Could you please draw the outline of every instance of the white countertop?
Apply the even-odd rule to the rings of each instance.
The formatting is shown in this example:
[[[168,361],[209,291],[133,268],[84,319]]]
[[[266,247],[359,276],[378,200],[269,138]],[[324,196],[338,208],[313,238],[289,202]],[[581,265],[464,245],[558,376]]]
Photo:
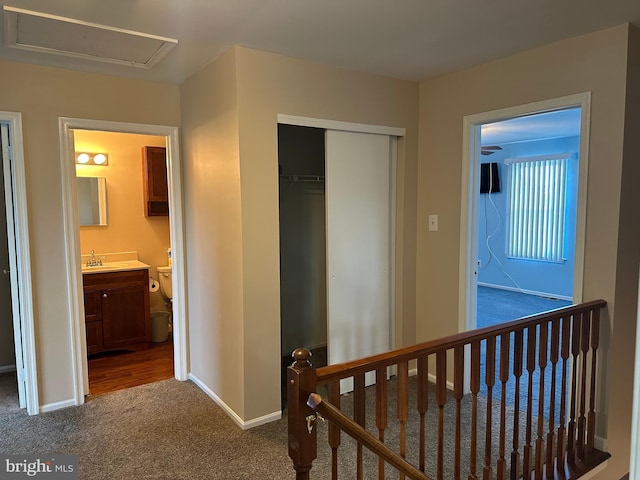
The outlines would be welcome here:
[[[132,270],[149,269],[150,266],[138,260],[137,252],[117,252],[115,253],[95,254],[96,258],[102,261],[102,265],[91,266],[87,266],[87,263],[91,256],[89,255],[81,255],[82,265],[82,273],[97,273],[112,272]]]
[[[105,262],[101,265],[93,266],[87,266],[85,262],[82,267],[82,273],[97,273],[112,272],[145,269],[149,269],[150,266],[142,262],[135,260],[129,260],[131,261],[109,262]]]

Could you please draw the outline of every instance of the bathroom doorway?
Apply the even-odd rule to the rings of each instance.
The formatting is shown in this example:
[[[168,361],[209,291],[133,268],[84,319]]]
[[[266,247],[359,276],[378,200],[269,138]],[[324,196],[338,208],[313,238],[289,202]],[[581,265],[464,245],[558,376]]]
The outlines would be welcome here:
[[[176,127],[170,127],[64,118],[60,120],[61,155],[65,204],[65,231],[67,238],[67,252],[69,263],[72,321],[75,367],[76,404],[83,404],[85,394],[90,393],[87,342],[81,261],[85,249],[93,249],[96,254],[113,252],[101,252],[99,245],[106,246],[96,237],[105,226],[88,227],[89,235],[81,234],[78,209],[78,189],[76,182],[75,154],[85,141],[84,147],[92,153],[97,153],[91,142],[101,135],[125,138],[145,138],[144,143],[154,137],[166,147],[167,184],[171,216],[164,217],[165,227],[150,230],[146,235],[136,234],[142,238],[126,239],[126,235],[118,234],[116,239],[109,240],[109,250],[120,252],[145,250],[147,244],[156,244],[138,260],[150,266],[150,275],[157,281],[157,267],[167,265],[167,248],[171,247],[173,264],[172,271],[173,300],[172,305],[173,314],[172,331],[173,376],[179,380],[187,380],[184,296],[184,281],[181,173]],[[125,223],[129,221],[137,204],[142,212],[144,203],[140,188],[138,200],[131,200],[121,215]],[[120,202],[124,194],[122,185],[110,187],[107,181],[107,204]],[[142,169],[142,153],[139,149],[135,155],[136,175],[140,177]],[[157,231],[168,228],[168,237],[160,238]],[[117,361],[107,356],[105,362],[114,366]],[[155,309],[165,307],[158,307],[161,297],[155,295]],[[116,166],[116,157],[108,157],[109,164]],[[151,295],[150,291],[148,308],[152,307]],[[143,353],[152,350],[142,348]],[[88,140],[82,136],[94,138]],[[150,239],[156,235],[159,239]],[[141,176],[138,183],[142,183]]]
[[[166,178],[165,158],[166,138],[162,136],[92,130],[74,129],[74,150],[77,158],[88,151],[92,155],[103,153],[108,161],[102,164],[81,164],[76,161],[80,249],[83,260],[82,264],[88,356],[89,394],[96,395],[173,377],[173,345],[170,324],[171,301],[165,279],[172,277],[157,270],[168,265],[170,248],[170,225],[166,197],[166,180],[164,184],[164,207],[147,208],[149,203],[144,200],[144,185],[147,180],[147,158],[147,151],[160,155],[156,168],[157,184]],[[117,287],[112,283],[114,274],[103,274],[86,265],[92,251],[100,263],[126,256],[148,265],[149,285],[147,289],[143,278],[141,288],[125,287],[127,280]],[[125,332],[124,328],[138,322],[143,329],[151,322],[152,335],[141,342],[132,337],[140,333],[134,329]],[[115,308],[121,293],[124,311],[110,315],[121,317],[108,319],[106,314]],[[103,279],[110,287],[101,295],[91,286]],[[145,275],[143,271],[130,271],[134,274]]]

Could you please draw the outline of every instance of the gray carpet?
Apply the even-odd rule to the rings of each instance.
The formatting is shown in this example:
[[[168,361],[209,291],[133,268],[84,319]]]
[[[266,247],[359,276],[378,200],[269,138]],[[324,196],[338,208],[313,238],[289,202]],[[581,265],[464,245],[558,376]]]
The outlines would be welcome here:
[[[295,478],[287,452],[286,419],[245,431],[240,430],[194,383],[167,380],[91,398],[85,405],[29,417],[22,411],[0,411],[0,452],[12,454],[70,453],[79,455],[80,479],[275,479]],[[318,459],[314,464],[312,479],[321,480],[330,478],[330,452],[325,440],[327,427],[320,425]],[[340,456],[341,479],[356,478],[353,470],[355,445],[344,436]],[[446,407],[447,451],[453,452],[452,417],[455,405],[451,402]],[[431,397],[426,431],[432,436],[436,431],[437,410]],[[367,390],[367,426],[375,429],[373,395]],[[415,400],[412,400],[408,439],[414,439],[417,431]],[[395,383],[393,379],[389,383],[389,425],[393,424]],[[377,477],[377,461],[367,455],[365,478]],[[463,418],[463,453],[470,440],[469,412]],[[431,439],[428,443],[429,466],[427,470],[434,477],[435,442]],[[417,441],[410,440],[407,457],[417,464]],[[393,447],[398,443],[398,432],[388,430],[387,443]],[[451,478],[453,462],[450,456],[446,461],[445,478]],[[342,399],[344,411],[350,412],[351,398],[347,396]],[[484,445],[484,429],[479,429],[479,445]],[[494,420],[499,419],[499,407],[494,405]],[[398,478],[388,466],[387,478]],[[410,389],[415,392],[415,377],[410,378]],[[497,453],[497,436],[494,431],[494,454]],[[468,470],[468,460],[464,460],[463,472]],[[477,456],[482,459],[484,450],[480,448]],[[481,407],[480,418],[484,419],[485,410]],[[511,437],[508,433],[507,446],[511,446]],[[470,397],[463,400],[468,406]]]

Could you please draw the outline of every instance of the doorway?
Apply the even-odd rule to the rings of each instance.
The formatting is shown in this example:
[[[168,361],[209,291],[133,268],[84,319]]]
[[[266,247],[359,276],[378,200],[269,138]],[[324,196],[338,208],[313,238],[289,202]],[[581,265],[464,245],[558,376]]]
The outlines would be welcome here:
[[[69,306],[72,313],[70,322],[75,370],[74,373],[75,405],[83,404],[85,394],[89,392],[86,338],[84,318],[85,307],[82,294],[81,251],[80,243],[74,146],[74,130],[97,131],[164,137],[166,147],[167,176],[169,196],[169,208],[172,213],[170,220],[170,244],[172,248],[173,322],[174,370],[175,378],[186,381],[188,372],[186,330],[184,248],[182,204],[182,183],[177,131],[177,127],[173,127],[65,118],[60,118],[60,135],[66,246],[67,248]]]
[[[13,112],[0,112],[0,141],[2,160],[4,206],[2,212],[5,217],[2,223],[6,227],[7,265],[1,268],[7,271],[2,273],[3,281],[8,281],[8,292],[5,299],[11,306],[3,325],[4,331],[11,329],[14,334],[6,336],[13,339],[13,349],[9,348],[9,352],[5,361],[13,361],[10,368],[15,370],[15,383],[11,382],[17,390],[19,408],[26,408],[28,415],[34,415],[39,413],[35,348],[29,243],[28,216],[26,198],[26,179],[22,138],[22,127],[21,114]],[[16,356],[11,359],[11,352]]]
[[[169,328],[171,307],[170,299],[159,286],[169,274],[157,270],[168,265],[168,249],[170,245],[170,225],[166,199],[165,143],[165,137],[127,133],[74,129],[74,150],[76,154],[76,179],[78,190],[78,207],[80,250],[84,261],[82,266],[87,337],[89,394],[96,395],[166,379],[173,377],[173,343]],[[126,256],[148,265],[149,287],[146,279],[142,278],[140,289],[125,284],[131,280],[116,280],[113,274],[100,274],[85,265],[92,251],[100,262],[104,255],[112,260]],[[163,179],[156,182],[164,185],[164,201],[147,208],[144,192],[146,176],[155,174]],[[141,168],[147,152],[159,155],[155,171]],[[107,161],[96,165],[90,161],[91,155],[105,154]],[[158,331],[149,338],[144,329],[148,322]],[[110,283],[100,299],[99,285]],[[146,272],[131,270],[130,275],[139,274],[146,278]],[[79,158],[86,159],[83,154],[90,156],[86,164],[79,163]],[[110,320],[105,314],[113,310]],[[141,333],[135,325],[142,327]]]
[[[476,326],[480,328],[570,305],[573,298],[576,230],[577,181],[580,159],[580,106],[539,113],[535,112],[522,116],[481,125],[481,156],[479,189],[476,198],[478,215],[477,230],[477,303]]]
[[[315,152],[305,155],[297,162],[287,160],[288,147],[279,142],[280,167],[281,245],[281,295],[283,364],[293,348],[301,346],[327,348],[321,362],[336,363],[388,350],[393,345],[394,237],[396,137],[405,135],[396,129],[279,115],[279,133],[300,131],[302,135],[315,135],[315,141],[298,143],[304,147],[315,144]],[[300,277],[306,275],[313,286],[312,292],[293,295],[294,303],[299,305],[300,315],[288,318],[293,308],[287,299],[295,289],[305,287]],[[299,194],[298,199],[290,198],[293,193]],[[351,388],[343,385],[343,393]]]
[[[571,287],[568,297],[575,303],[582,302],[582,295],[586,208],[586,187],[588,160],[588,138],[590,111],[590,96],[589,92],[465,117],[463,122],[464,126],[461,225],[459,306],[459,331],[466,331],[477,327],[478,289],[479,267],[489,259],[498,267],[497,271],[510,282],[509,286],[519,293],[522,288],[517,280],[513,282],[499,266],[500,258],[495,255],[496,249],[491,254],[491,233],[496,230],[484,225],[483,240],[486,245],[488,237],[489,248],[485,250],[485,256],[481,259],[478,246],[480,242],[479,212],[484,206],[480,204],[481,168],[482,158],[489,155],[482,155],[482,126],[511,119],[525,117],[538,113],[578,109],[580,122],[579,137],[576,143],[580,156],[576,164],[577,170],[574,177],[574,187],[576,192],[575,205],[571,214],[575,220],[573,235],[573,265],[568,273]],[[501,170],[489,166],[484,170],[490,175],[496,171],[501,175]],[[485,198],[490,199],[492,187],[485,184]],[[494,153],[499,145],[487,141],[484,147],[492,146]],[[506,249],[504,243],[496,247]]]

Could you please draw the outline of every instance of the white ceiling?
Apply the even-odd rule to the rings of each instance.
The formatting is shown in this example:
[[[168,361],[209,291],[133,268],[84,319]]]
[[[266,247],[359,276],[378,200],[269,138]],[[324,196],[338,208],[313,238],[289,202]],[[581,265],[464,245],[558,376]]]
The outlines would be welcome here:
[[[234,44],[397,78],[417,80],[478,64],[551,42],[628,22],[640,24],[640,0],[546,0],[526,1],[500,0],[159,0],[0,0],[0,4],[179,40],[178,44],[152,70],[8,48],[4,42],[0,48],[0,59],[5,59],[179,84]]]
[[[581,108],[571,108],[515,118],[495,123],[484,124],[481,129],[481,145],[501,145],[536,140],[542,140],[580,135],[581,113]]]

